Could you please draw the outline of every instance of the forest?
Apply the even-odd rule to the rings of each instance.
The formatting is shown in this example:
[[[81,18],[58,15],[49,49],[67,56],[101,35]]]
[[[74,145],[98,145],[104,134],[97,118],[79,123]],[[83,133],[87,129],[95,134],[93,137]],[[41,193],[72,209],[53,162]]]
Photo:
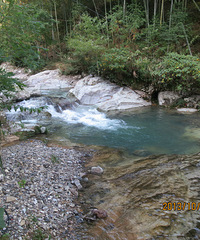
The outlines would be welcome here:
[[[199,60],[200,40],[200,0],[194,0],[89,0],[47,0],[43,1],[33,0],[29,1],[7,0],[0,0],[0,62],[8,61],[17,66],[24,67],[36,72],[47,67],[52,67],[57,63],[63,74],[90,74],[102,76],[122,86],[128,86],[134,88],[140,88],[152,85],[159,90],[168,90],[194,92],[199,92],[200,82],[200,64]],[[0,89],[9,89],[12,83],[8,87],[3,80]],[[1,71],[1,78],[6,74]]]

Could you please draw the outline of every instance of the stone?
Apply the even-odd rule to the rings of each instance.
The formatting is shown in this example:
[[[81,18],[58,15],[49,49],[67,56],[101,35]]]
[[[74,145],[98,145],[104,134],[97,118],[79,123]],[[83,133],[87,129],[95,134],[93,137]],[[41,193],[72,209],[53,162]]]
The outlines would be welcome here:
[[[83,188],[82,185],[81,185],[79,180],[77,178],[76,180],[75,178],[74,183],[78,189],[79,190],[81,190]]]
[[[8,135],[10,136],[6,136],[5,141],[9,143],[16,141],[20,140],[19,139],[19,137],[14,135]]]
[[[158,101],[160,106],[169,106],[171,105],[177,100],[181,97],[179,94],[172,91],[162,91],[164,92],[160,92],[158,95]]]
[[[0,174],[0,182],[3,182],[4,180],[4,175],[2,174]]]
[[[42,134],[46,134],[47,132],[47,128],[43,126],[43,127],[40,128]]]
[[[192,108],[178,108],[177,111],[183,113],[187,113],[185,114],[189,113],[188,114],[197,112],[199,110]]]
[[[90,171],[91,174],[102,174],[104,172],[103,168],[102,168],[99,166],[95,167],[92,167]]]
[[[67,89],[72,88],[72,85],[70,83],[69,77],[67,77],[63,75],[61,75],[58,69],[54,70],[47,70],[36,74],[31,76],[24,82],[27,86],[28,87],[24,89],[30,92],[30,95],[40,95],[42,90],[61,89]]]
[[[106,211],[105,210],[93,209],[91,212],[93,216],[95,216],[100,219],[107,218],[107,216],[108,216]]]
[[[14,202],[17,200],[15,197],[11,196],[7,196],[6,199],[6,201],[7,203]]]
[[[99,109],[103,111],[124,110],[133,109],[138,107],[149,106],[152,104],[146,101],[138,94],[132,90],[126,87],[120,87],[108,81],[103,80],[102,78],[98,77],[87,76],[77,82],[74,88],[69,91],[79,100],[81,104],[90,105],[96,105]]]
[[[25,220],[23,220],[20,222],[20,226],[24,226],[25,224]]]

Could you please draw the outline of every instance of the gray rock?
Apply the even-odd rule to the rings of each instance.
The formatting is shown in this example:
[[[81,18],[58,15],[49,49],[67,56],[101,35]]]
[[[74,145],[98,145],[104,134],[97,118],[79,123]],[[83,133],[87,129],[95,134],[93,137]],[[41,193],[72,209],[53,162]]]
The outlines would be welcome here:
[[[4,175],[2,174],[0,174],[0,182],[3,182],[4,180]]]
[[[76,180],[75,178],[74,183],[78,189],[79,190],[81,190],[83,188],[82,185],[81,185],[79,180],[77,178]]]
[[[91,174],[102,174],[104,172],[103,168],[102,168],[99,166],[95,167],[92,167],[90,171]]]
[[[165,92],[160,92],[158,95],[158,99],[159,105],[164,106],[168,106],[172,105],[175,101],[181,97],[179,94],[171,91],[163,91]]]
[[[151,103],[146,101],[138,94],[132,90],[126,87],[120,87],[114,84],[104,80],[99,77],[95,77],[87,76],[77,82],[74,88],[69,91],[79,100],[81,104],[92,105],[96,105],[99,109],[103,111],[120,110],[124,110],[151,105]]]

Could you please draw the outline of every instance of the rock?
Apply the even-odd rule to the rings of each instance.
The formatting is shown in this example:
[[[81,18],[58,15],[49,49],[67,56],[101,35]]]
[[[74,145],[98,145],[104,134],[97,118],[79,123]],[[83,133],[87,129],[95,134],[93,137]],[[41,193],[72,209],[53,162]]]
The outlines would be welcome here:
[[[200,95],[192,95],[192,96],[185,98],[184,99],[185,103],[186,101],[186,106],[189,108],[200,108]]]
[[[74,183],[78,189],[79,190],[83,189],[82,188],[82,185],[81,185],[79,180],[77,178],[76,180],[75,178]]]
[[[55,70],[47,70],[31,76],[24,82],[27,86],[28,87],[24,89],[29,92],[30,92],[30,95],[40,95],[42,90],[61,89],[67,89],[72,88],[72,85],[70,83],[69,77],[63,76],[65,75],[60,75],[59,70],[57,69]]]
[[[46,134],[48,132],[46,127],[42,126],[43,127],[39,126],[35,126],[34,128],[35,134],[41,134],[39,133],[44,134]]]
[[[190,113],[188,114],[193,113],[194,113],[198,111],[197,109],[191,108],[178,108],[177,111],[183,113]]]
[[[88,214],[83,217],[85,220],[90,221],[97,221],[95,220],[100,219],[107,218],[107,216],[108,216],[106,211],[105,210],[93,209],[88,213]]]
[[[3,182],[4,180],[4,175],[2,174],[0,174],[0,182]]]
[[[164,106],[168,106],[172,105],[175,101],[181,97],[180,95],[174,92],[170,91],[163,91],[165,92],[160,92],[158,95],[158,99],[159,105]]]
[[[43,126],[43,127],[40,128],[40,130],[42,134],[46,134],[47,132],[47,128]]]
[[[114,84],[104,80],[99,77],[95,77],[87,76],[77,82],[74,88],[69,91],[79,100],[81,104],[90,105],[96,105],[99,109],[103,111],[120,110],[124,110],[151,105],[151,103],[146,101],[141,98],[139,94],[130,89],[126,87],[120,87]]]
[[[19,137],[14,135],[8,135],[10,136],[6,136],[5,141],[9,143],[16,141],[20,140],[19,139]]]
[[[108,216],[106,211],[105,210],[93,209],[91,212],[92,215],[95,216],[100,219],[107,218],[107,216]]]
[[[185,137],[192,138],[190,139],[200,140],[200,128],[191,127],[187,127],[185,130],[185,133],[182,135]]]
[[[7,204],[8,203],[11,202],[15,202],[17,199],[15,197],[11,196],[7,196],[6,199]]]
[[[25,220],[23,220],[20,222],[20,226],[24,226],[25,224]]]
[[[101,174],[105,171],[99,166],[95,167],[92,167],[90,171],[91,174]]]
[[[14,77],[19,79],[22,80],[27,80],[29,75],[32,72],[29,70],[27,70],[23,68],[16,67],[12,65],[8,62],[5,62],[1,64],[0,67],[7,71],[7,72],[11,72],[14,73],[15,76]]]

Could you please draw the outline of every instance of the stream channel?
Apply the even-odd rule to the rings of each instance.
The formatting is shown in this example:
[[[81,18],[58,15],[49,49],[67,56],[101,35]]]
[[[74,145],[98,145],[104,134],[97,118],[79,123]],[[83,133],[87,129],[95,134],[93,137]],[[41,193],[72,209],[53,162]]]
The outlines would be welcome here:
[[[108,211],[108,217],[91,224],[82,223],[77,239],[95,239],[100,240],[113,239],[117,240],[152,239],[200,239],[200,154],[200,128],[199,113],[189,114],[182,114],[174,110],[166,109],[154,106],[121,113],[107,113],[100,112],[93,106],[85,106],[81,105],[65,91],[44,91],[42,96],[23,101],[17,104],[26,107],[39,107],[45,105],[49,107],[41,114],[30,114],[13,110],[7,113],[7,118],[15,122],[23,123],[26,128],[34,124],[46,126],[49,132],[48,139],[63,144],[71,142],[87,145],[97,145],[100,150],[87,165],[87,167],[100,165],[104,170],[103,175],[88,175],[89,182],[83,183],[84,189],[80,194],[81,200],[91,206]]]

